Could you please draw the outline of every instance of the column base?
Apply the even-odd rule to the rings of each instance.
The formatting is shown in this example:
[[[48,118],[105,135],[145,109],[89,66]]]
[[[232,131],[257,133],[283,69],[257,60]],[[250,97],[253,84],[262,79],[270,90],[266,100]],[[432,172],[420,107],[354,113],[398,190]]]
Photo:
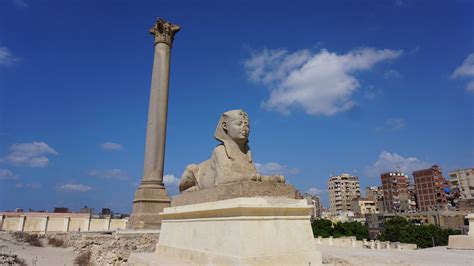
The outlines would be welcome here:
[[[158,214],[163,211],[163,209],[170,206],[171,201],[167,192],[163,184],[155,182],[142,181],[135,194],[133,202],[133,210],[127,226],[130,229],[161,229],[161,219]]]

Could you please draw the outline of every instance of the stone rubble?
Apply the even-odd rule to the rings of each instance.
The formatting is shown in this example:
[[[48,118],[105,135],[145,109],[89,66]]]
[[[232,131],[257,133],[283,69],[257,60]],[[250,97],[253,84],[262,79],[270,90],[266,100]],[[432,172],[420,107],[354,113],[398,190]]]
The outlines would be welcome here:
[[[0,265],[16,265],[17,263],[17,257],[19,256],[12,254],[4,254],[0,253]]]
[[[159,234],[155,233],[140,234],[136,233],[121,234],[113,233],[112,234],[100,233],[49,233],[45,236],[48,238],[52,237],[63,240],[66,246],[73,247],[77,254],[83,253],[89,251],[91,254],[91,262],[95,265],[121,265],[126,263],[131,252],[153,252],[155,249],[159,238]]]

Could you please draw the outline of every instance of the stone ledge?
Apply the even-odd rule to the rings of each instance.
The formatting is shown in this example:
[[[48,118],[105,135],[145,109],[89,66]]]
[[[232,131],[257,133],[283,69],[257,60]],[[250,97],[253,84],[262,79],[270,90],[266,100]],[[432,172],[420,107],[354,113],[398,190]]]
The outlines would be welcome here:
[[[240,182],[216,186],[212,188],[189,192],[185,192],[172,198],[171,205],[173,207],[193,204],[211,202],[243,197],[277,197],[293,199],[297,199],[297,190],[292,185],[283,183],[269,182],[245,181]]]
[[[168,220],[173,219],[215,218],[230,217],[257,216],[261,217],[266,216],[283,216],[287,217],[292,216],[305,216],[310,217],[312,206],[308,205],[306,200],[300,200],[284,198],[261,197],[255,198],[245,197],[218,201],[165,208],[163,212],[160,213],[160,218]]]

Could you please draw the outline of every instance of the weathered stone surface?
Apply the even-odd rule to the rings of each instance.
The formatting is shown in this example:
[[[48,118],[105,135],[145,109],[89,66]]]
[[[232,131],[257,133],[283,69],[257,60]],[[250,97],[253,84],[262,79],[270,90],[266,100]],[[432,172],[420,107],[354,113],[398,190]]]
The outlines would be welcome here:
[[[468,235],[453,235],[449,236],[448,244],[448,248],[451,249],[459,249],[470,250],[474,250],[474,214],[469,214],[465,216],[468,220],[469,224],[469,228]]]
[[[250,181],[245,181],[211,187],[211,188],[188,192],[185,192],[172,198],[171,207],[216,201],[242,197],[257,197],[261,196],[268,197],[280,197],[294,199],[298,198],[298,192],[292,185],[283,183]]]
[[[470,250],[474,250],[474,237],[470,236],[462,235],[451,235],[449,236],[448,245],[448,249],[453,249]]]
[[[214,150],[210,159],[198,164],[194,164],[188,165],[182,175],[179,186],[179,192],[200,190],[231,183],[251,180],[254,181],[285,183],[285,178],[280,175],[265,176],[258,173],[252,159],[252,155],[248,143],[248,139],[250,132],[250,127],[247,113],[242,110],[231,110],[222,114],[216,128],[214,136],[220,143]]]
[[[47,233],[46,238],[55,238],[63,241],[65,246],[74,247],[75,251],[78,253],[89,251],[91,252],[91,262],[95,265],[121,265],[122,263],[126,263],[131,252],[152,252],[155,250],[159,235],[158,233],[130,233],[124,234],[118,233],[110,234],[88,233]]]

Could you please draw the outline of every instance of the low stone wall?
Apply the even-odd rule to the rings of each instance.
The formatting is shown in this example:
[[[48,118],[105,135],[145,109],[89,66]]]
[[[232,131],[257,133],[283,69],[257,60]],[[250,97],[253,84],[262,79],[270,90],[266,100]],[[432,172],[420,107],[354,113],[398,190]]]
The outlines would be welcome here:
[[[417,249],[417,244],[410,244],[395,242],[397,243],[387,241],[371,240],[370,241],[365,239],[361,241],[356,239],[355,237],[347,237],[335,238],[331,237],[327,238],[317,237],[315,241],[317,245],[333,246],[342,247],[356,248],[377,249],[386,249],[409,250],[413,250]]]
[[[0,231],[38,232],[84,232],[107,231],[123,229],[126,229],[128,220],[128,219],[93,218],[89,214],[67,213],[10,213],[0,213]]]

